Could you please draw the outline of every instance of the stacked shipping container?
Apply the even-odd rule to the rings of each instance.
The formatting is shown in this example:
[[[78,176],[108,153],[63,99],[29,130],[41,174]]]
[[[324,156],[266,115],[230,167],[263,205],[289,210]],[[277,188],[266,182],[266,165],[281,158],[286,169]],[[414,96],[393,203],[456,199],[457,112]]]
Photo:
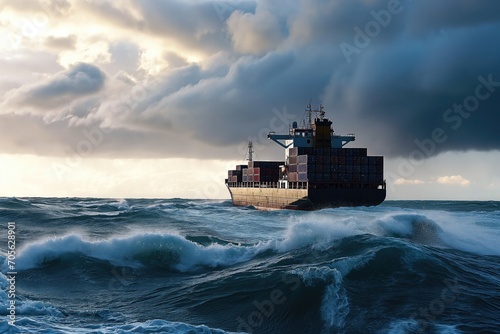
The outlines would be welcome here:
[[[289,182],[329,183],[334,184],[381,184],[383,181],[383,157],[379,156],[367,156],[367,148],[313,148],[297,147],[289,149],[289,154],[288,169],[287,173]],[[238,165],[235,170],[228,171],[228,182],[234,183],[249,182],[259,183],[262,182],[278,182],[280,175],[280,165],[284,165],[284,162],[276,161],[252,161],[247,165]]]
[[[367,148],[307,148],[299,147],[289,149],[289,157],[288,178],[289,182],[335,183],[371,184],[383,182],[383,157],[377,156],[367,156]]]
[[[229,170],[228,173],[228,182],[232,182],[234,183],[238,182],[242,182],[243,178],[243,172],[249,167],[246,165],[237,165],[236,168],[236,170]]]
[[[248,168],[243,170],[242,181],[245,182],[278,182],[279,178],[279,166],[284,164],[284,162],[268,161],[249,161]]]

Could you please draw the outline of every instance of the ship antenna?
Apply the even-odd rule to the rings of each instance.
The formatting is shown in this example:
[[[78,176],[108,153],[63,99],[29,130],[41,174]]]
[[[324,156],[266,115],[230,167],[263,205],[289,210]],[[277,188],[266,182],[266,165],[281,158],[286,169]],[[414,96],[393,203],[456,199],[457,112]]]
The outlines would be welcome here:
[[[251,162],[253,161],[253,153],[254,153],[253,149],[253,145],[252,141],[249,141],[248,146],[248,161]]]
[[[311,101],[310,101],[306,109],[308,121],[308,123],[307,127],[310,128],[311,128],[312,120],[312,112]]]
[[[320,104],[320,108],[319,112],[320,116],[320,120],[323,121],[325,114],[324,108],[322,104]]]

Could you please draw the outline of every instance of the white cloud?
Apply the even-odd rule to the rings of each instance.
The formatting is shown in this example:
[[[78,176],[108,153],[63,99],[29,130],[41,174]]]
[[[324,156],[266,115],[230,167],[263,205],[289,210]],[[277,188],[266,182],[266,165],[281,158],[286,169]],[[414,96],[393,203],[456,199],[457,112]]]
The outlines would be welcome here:
[[[7,93],[7,101],[3,103],[4,112],[9,112],[11,108],[15,109],[20,106],[30,106],[32,110],[46,111],[44,109],[53,109],[59,107],[75,100],[76,98],[89,95],[99,91],[103,87],[105,80],[105,74],[97,67],[91,64],[79,63],[68,70],[57,73],[50,77],[35,83],[29,83]]]
[[[456,185],[465,186],[469,186],[471,182],[460,175],[454,175],[450,176],[442,176],[437,178],[437,182],[441,184]]]
[[[395,186],[396,185],[416,185],[425,184],[426,182],[422,180],[418,179],[409,179],[399,178],[394,181]]]
[[[277,18],[270,13],[260,11],[255,14],[251,13],[243,13],[239,11],[235,11],[228,20],[227,24],[232,37],[232,41],[235,49],[240,52],[254,54],[264,54],[272,50],[276,49],[283,37],[280,31],[280,28],[277,22]]]

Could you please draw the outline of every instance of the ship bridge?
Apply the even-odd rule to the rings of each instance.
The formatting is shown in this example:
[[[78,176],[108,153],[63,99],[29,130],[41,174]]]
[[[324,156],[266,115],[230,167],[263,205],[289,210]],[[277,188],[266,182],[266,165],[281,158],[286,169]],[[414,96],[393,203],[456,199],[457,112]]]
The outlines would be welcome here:
[[[334,134],[332,123],[329,119],[325,118],[325,112],[323,107],[321,104],[319,110],[312,110],[310,103],[306,108],[307,122],[304,121],[301,127],[298,126],[297,122],[293,122],[290,128],[288,134],[277,134],[271,131],[268,135],[268,139],[271,139],[286,150],[285,156],[288,157],[290,148],[297,147],[325,148],[341,148],[350,142],[355,140],[355,134],[341,135]],[[313,113],[316,116],[313,118]]]

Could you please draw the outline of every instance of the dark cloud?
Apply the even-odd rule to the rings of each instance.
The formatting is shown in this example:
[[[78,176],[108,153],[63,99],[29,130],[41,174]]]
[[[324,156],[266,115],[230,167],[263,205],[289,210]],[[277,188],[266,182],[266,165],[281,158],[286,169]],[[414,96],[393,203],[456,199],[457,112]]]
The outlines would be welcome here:
[[[356,117],[346,117],[346,122],[367,122],[374,128],[385,128],[384,132],[379,134],[379,143],[385,154],[404,155],[418,148],[414,142],[432,138],[431,132],[436,128],[444,128],[449,138],[443,143],[437,144],[433,154],[448,150],[491,149],[500,147],[500,137],[496,136],[497,131],[490,125],[499,123],[500,86],[476,107],[472,106],[475,111],[469,116],[467,110],[462,116],[456,113],[450,114],[447,110],[455,105],[463,104],[470,96],[474,102],[477,86],[481,84],[479,77],[487,78],[491,75],[494,82],[500,82],[500,67],[496,61],[500,55],[500,49],[495,41],[500,29],[500,23],[496,25],[488,24],[438,33],[424,40],[397,40],[387,47],[368,47],[353,64],[342,72],[342,79],[333,80],[333,86],[338,100],[332,102],[338,108],[351,111]]]
[[[473,2],[466,0],[447,0],[436,2],[428,1],[423,1],[408,3],[411,13],[406,16],[410,19],[406,24],[409,31],[426,33],[438,31],[441,29],[452,29],[474,27],[490,23],[498,23],[500,8],[500,2],[493,0],[486,0]]]
[[[205,55],[200,64],[190,64],[176,53],[166,52],[161,56],[171,65],[156,78],[136,70],[141,52],[138,46],[121,40],[110,45],[111,63],[99,67],[83,63],[39,83],[25,85],[16,90],[17,101],[33,107],[58,109],[61,115],[44,126],[39,119],[34,121],[41,137],[54,143],[51,154],[64,154],[63,143],[77,147],[83,129],[112,130],[95,154],[122,156],[154,156],[210,158],[240,158],[240,144],[248,138],[256,138],[261,147],[267,130],[286,130],[292,114],[299,120],[308,101],[325,104],[338,132],[356,132],[358,146],[368,146],[371,152],[390,156],[407,155],[420,148],[418,143],[429,143],[436,128],[441,128],[447,140],[433,143],[428,155],[449,151],[500,149],[498,132],[500,100],[500,48],[497,41],[500,31],[500,5],[495,1],[404,1],[298,0],[290,2],[285,10],[278,0],[264,0],[255,2],[236,2],[142,1],[131,10],[100,2],[91,7],[93,11],[111,19],[119,27],[157,36],[167,43],[171,41]],[[466,103],[474,111],[457,113],[453,106]],[[494,83],[479,90],[482,99],[476,98],[476,88],[486,80]],[[348,44],[356,51],[349,54],[341,47]],[[15,146],[20,151],[24,141],[16,137]],[[398,9],[389,17],[385,16],[395,3]],[[105,87],[103,70],[111,72]],[[23,114],[8,120],[21,123]]]
[[[98,92],[103,87],[105,79],[105,74],[97,67],[91,64],[79,63],[68,70],[58,73],[46,80],[22,87],[14,90],[8,93],[9,98],[6,105],[12,104],[19,106],[29,106],[37,108],[47,109],[59,107],[76,98]]]

